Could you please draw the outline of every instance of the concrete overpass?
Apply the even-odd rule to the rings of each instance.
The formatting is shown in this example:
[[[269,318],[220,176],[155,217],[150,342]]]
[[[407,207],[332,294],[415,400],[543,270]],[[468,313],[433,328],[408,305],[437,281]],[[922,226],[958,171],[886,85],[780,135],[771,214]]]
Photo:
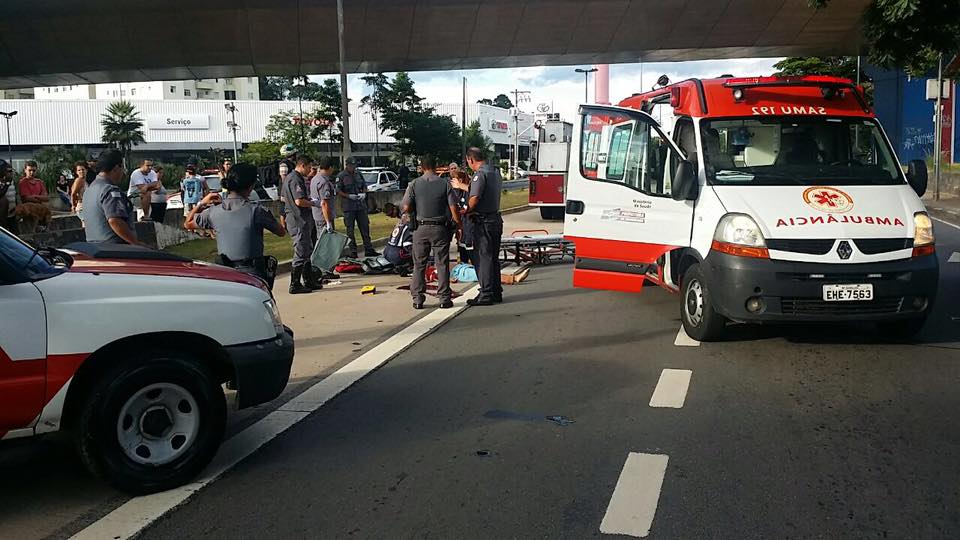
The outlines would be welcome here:
[[[832,0],[829,8],[815,12],[805,0],[344,0],[346,27],[346,69],[351,72],[439,70],[544,65],[558,65],[822,54],[855,54],[862,48],[861,13],[870,0]],[[338,72],[336,0],[3,0],[0,4],[0,87],[7,88],[146,80],[174,80],[236,76],[331,73]]]

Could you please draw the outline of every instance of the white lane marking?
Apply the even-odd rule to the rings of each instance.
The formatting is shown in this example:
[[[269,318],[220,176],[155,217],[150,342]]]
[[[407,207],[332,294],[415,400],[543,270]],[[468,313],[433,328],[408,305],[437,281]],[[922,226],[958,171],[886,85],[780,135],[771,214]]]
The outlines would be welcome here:
[[[645,537],[649,534],[656,511],[668,461],[668,455],[634,453],[629,453],[600,526],[600,533],[629,535],[636,537]]]
[[[675,346],[696,347],[700,346],[700,342],[688,336],[684,329],[681,323],[681,326],[675,340]]]
[[[664,369],[661,374],[654,392],[649,403],[649,407],[678,408],[682,408],[684,404],[692,374],[692,370]]]
[[[949,226],[958,229],[960,229],[960,225],[957,225],[953,223],[934,217],[930,216],[933,220]]]
[[[953,252],[947,262],[950,263],[960,263],[960,252]]]
[[[225,442],[213,461],[195,482],[169,491],[131,499],[110,513],[73,536],[77,540],[98,540],[103,539],[124,540],[133,537],[162,516],[185,502],[197,492],[215,481],[226,472],[265,444],[321,407],[328,401],[412,345],[464,309],[468,290],[454,301],[455,308],[446,310],[437,309],[411,324],[369,351],[282,405],[276,410]]]

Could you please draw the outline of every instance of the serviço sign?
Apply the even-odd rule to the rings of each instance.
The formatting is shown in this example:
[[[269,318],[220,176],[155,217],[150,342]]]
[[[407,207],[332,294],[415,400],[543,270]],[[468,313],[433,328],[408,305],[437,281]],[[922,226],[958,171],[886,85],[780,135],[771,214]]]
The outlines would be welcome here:
[[[205,130],[210,128],[209,115],[193,114],[176,114],[172,115],[148,115],[147,120],[147,125],[149,129],[156,130]]]

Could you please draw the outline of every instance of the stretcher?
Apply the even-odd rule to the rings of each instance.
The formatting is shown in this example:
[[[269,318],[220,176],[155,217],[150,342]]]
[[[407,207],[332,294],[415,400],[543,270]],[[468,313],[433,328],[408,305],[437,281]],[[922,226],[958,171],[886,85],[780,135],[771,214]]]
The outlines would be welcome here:
[[[548,230],[538,229],[524,230],[514,230],[510,235],[501,238],[501,247],[500,257],[502,261],[513,262],[519,265],[523,263],[531,263],[539,265],[544,265],[563,262],[568,258],[572,259],[576,253],[573,242],[568,240],[561,234],[550,234]]]

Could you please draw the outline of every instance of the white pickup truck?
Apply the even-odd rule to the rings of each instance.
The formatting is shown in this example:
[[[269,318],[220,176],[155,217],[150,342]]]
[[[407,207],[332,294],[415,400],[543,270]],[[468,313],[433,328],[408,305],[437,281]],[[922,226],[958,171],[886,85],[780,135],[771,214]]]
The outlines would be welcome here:
[[[84,464],[94,473],[125,492],[146,493],[168,489],[189,481],[211,460],[223,438],[227,411],[223,383],[237,389],[237,408],[249,407],[275,399],[287,385],[294,352],[293,332],[283,326],[277,306],[269,290],[259,279],[233,270],[131,246],[75,244],[61,251],[47,248],[36,250],[0,227],[0,439],[13,439],[68,429]]]

